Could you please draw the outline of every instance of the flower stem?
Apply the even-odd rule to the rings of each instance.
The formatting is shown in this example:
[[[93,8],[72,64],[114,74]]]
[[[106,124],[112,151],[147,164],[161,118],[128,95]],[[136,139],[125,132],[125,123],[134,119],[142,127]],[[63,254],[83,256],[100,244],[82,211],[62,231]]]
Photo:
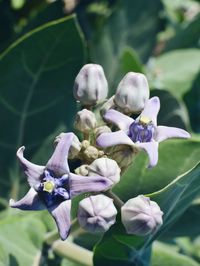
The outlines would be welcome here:
[[[73,243],[69,241],[65,241],[57,240],[52,245],[52,249],[56,254],[60,256],[71,260],[82,265],[88,266],[92,266],[93,264],[93,259],[92,261],[93,255],[94,254],[90,251]]]
[[[53,231],[46,234],[45,238],[45,242],[50,245],[60,238],[59,234],[57,229]],[[76,236],[77,236],[77,232],[81,233],[80,232],[80,231],[82,232],[79,226],[77,219],[74,219],[71,223],[71,228],[70,233],[73,237],[73,235]]]
[[[115,193],[110,190],[109,190],[105,192],[104,193],[104,194],[113,199],[115,205],[119,208],[121,208],[124,204],[124,203]]]

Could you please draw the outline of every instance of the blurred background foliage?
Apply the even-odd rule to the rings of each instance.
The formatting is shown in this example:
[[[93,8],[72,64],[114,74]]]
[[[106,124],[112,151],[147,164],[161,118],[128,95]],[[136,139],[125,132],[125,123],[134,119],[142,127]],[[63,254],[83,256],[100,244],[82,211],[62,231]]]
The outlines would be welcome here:
[[[110,88],[110,96],[114,93],[118,83],[128,71],[142,72],[147,75],[151,90],[151,95],[158,95],[161,100],[161,109],[158,119],[159,124],[184,128],[191,132],[193,137],[188,141],[176,140],[168,141],[160,145],[160,155],[158,167],[151,170],[146,169],[146,155],[140,154],[135,160],[129,170],[125,172],[121,182],[113,189],[124,201],[137,195],[153,193],[152,197],[156,199],[166,212],[166,226],[153,246],[151,266],[185,266],[200,265],[200,229],[199,225],[200,217],[199,195],[200,191],[200,176],[198,167],[176,183],[177,177],[190,170],[199,162],[200,154],[200,1],[196,0],[104,0],[100,1],[82,0],[0,0],[0,119],[1,123],[0,144],[1,149],[0,160],[0,265],[68,265],[79,266],[53,253],[48,245],[44,243],[46,232],[55,229],[54,223],[46,212],[37,213],[31,212],[24,213],[9,209],[8,202],[10,197],[17,199],[24,195],[28,188],[15,157],[16,149],[22,145],[26,145],[26,156],[34,162],[44,165],[53,149],[52,143],[55,136],[61,131],[72,130],[73,117],[79,107],[72,96],[73,81],[82,65],[88,62],[98,63],[103,66]],[[121,248],[116,241],[123,233],[115,226],[96,247],[94,265],[130,265],[135,239],[123,239]],[[83,234],[72,240],[80,245],[91,250],[100,237]],[[109,253],[114,246],[120,257],[108,259]],[[125,255],[121,251],[126,246],[129,256],[120,260]],[[73,213],[75,217],[78,198],[74,202]],[[164,188],[164,192],[154,194],[154,192]],[[107,241],[111,248],[106,250],[106,245]],[[174,199],[175,204],[171,209],[171,205]],[[174,183],[166,188],[174,179]],[[120,264],[116,264],[116,258]],[[145,261],[143,265],[149,265]]]

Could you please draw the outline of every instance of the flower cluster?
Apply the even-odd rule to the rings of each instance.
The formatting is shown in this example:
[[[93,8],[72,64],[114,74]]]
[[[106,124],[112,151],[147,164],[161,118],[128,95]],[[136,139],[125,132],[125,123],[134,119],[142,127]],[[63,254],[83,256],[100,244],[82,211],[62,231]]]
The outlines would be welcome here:
[[[130,199],[125,203],[117,204],[109,191],[119,182],[121,173],[129,167],[138,152],[145,151],[149,158],[149,167],[155,167],[158,161],[158,146],[161,141],[171,137],[190,138],[189,133],[182,129],[157,125],[157,117],[160,107],[160,102],[158,97],[149,98],[149,89],[147,79],[143,74],[131,72],[126,75],[119,84],[115,95],[106,101],[108,90],[108,84],[102,67],[94,64],[88,64],[82,68],[75,79],[74,94],[75,99],[80,102],[82,110],[78,111],[74,123],[74,128],[82,134],[81,142],[73,132],[62,133],[54,139],[55,149],[51,157],[45,166],[36,165],[25,159],[23,154],[25,147],[21,147],[17,152],[17,156],[29,183],[30,189],[26,195],[19,201],[10,200],[10,206],[24,210],[38,210],[47,209],[55,220],[62,240],[66,239],[70,230],[70,212],[72,199],[78,195],[85,193],[91,193],[80,201],[77,216],[80,226],[93,233],[105,232],[115,223],[117,212],[121,210],[121,220],[128,234],[147,235],[157,230],[162,224],[162,217],[163,213],[157,203],[142,195]],[[69,169],[70,160],[76,160],[82,163],[73,172]],[[139,114],[135,120],[131,116],[135,113]]]

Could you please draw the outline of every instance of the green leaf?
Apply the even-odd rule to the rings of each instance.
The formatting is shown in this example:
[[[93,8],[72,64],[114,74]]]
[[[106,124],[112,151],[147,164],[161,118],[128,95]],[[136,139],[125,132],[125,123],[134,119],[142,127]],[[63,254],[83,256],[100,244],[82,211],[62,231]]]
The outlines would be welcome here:
[[[37,261],[42,245],[46,229],[44,225],[40,220],[38,215],[29,213],[25,215],[20,215],[14,214],[9,216],[5,218],[0,221],[0,246],[3,246],[4,252],[4,257],[7,256],[7,260],[9,259],[10,264],[7,264],[12,266],[11,261],[15,261],[16,265],[22,266],[27,265],[33,265],[34,262]],[[17,213],[16,211],[12,213]]]
[[[16,149],[23,145],[25,145],[30,156],[44,142],[45,138],[61,124],[64,123],[70,130],[72,123],[72,118],[75,112],[75,101],[72,96],[72,88],[74,79],[77,73],[84,61],[85,51],[82,36],[74,16],[48,23],[30,32],[10,46],[0,57],[0,109],[1,115],[0,120],[4,130],[1,131],[1,139],[0,143],[1,149],[0,160],[1,170],[2,174],[11,162],[12,163],[15,156]]]
[[[191,89],[185,94],[184,99],[185,102],[188,109],[190,118],[191,124],[192,127],[195,132],[200,132],[200,107],[199,103],[200,99],[200,92],[199,88],[200,80],[200,72],[199,72],[197,77],[192,85]]]
[[[93,260],[94,262],[94,266],[108,265],[111,266],[148,266],[150,261],[151,247],[143,248],[144,242],[144,238],[130,235],[126,234],[125,230],[119,220],[117,222],[109,231],[105,233],[101,240],[95,247],[94,252],[94,256]]]
[[[185,23],[183,23],[183,27],[178,31],[174,37],[175,38],[170,39],[165,48],[165,51],[169,51],[170,50],[187,48],[196,47],[196,49],[199,45],[199,40],[200,22],[200,16],[198,16],[190,23],[185,25]]]
[[[110,84],[115,86],[122,77],[122,74],[119,75],[119,69],[120,59],[123,53],[125,46],[129,46],[134,49],[142,61],[147,61],[155,46],[157,33],[162,29],[162,19],[158,16],[163,7],[159,0],[145,1],[146,0],[134,1],[124,0],[119,2],[119,4],[111,16],[106,20],[104,25],[94,32],[94,37],[91,44],[91,56],[94,61],[102,65],[109,80]]]
[[[136,72],[144,73],[144,68],[143,70],[142,61],[141,63],[140,59],[135,51],[129,47],[125,48],[121,57],[121,71],[123,74],[124,75],[129,72],[131,71]]]
[[[200,148],[200,139],[191,139],[189,140],[168,140],[164,142],[159,144],[159,161],[157,166],[151,169],[147,169],[148,161],[147,155],[141,152],[135,159],[133,163],[123,175],[121,179],[120,183],[115,186],[114,191],[116,193],[125,201],[140,194],[146,194],[151,193],[160,189],[164,187],[172,181],[179,175],[187,171],[197,164],[199,160]]]
[[[192,84],[198,73],[200,68],[200,51],[197,49],[182,49],[169,52],[159,56],[155,59],[154,72],[155,78],[154,83],[155,87],[166,89],[169,91],[179,99],[190,89]]]
[[[200,192],[200,163],[193,168],[189,171],[184,174],[179,176],[166,187],[159,191],[149,195],[152,199],[158,203],[161,209],[164,213],[163,220],[164,221],[163,225],[157,234],[156,237],[169,229],[172,225],[184,212],[190,205],[191,203]],[[153,239],[156,236],[152,236]]]
[[[200,230],[199,223],[194,221],[199,221],[200,219],[200,205],[199,203],[197,204],[192,204],[171,227],[167,230],[166,234],[163,235],[162,238],[167,239],[171,239],[175,237],[185,236],[194,237],[195,237],[200,234]]]
[[[167,245],[160,242],[155,242],[153,246],[151,264],[151,266],[194,266],[198,266],[199,264],[192,259],[182,254],[180,254],[177,252],[172,248]]]

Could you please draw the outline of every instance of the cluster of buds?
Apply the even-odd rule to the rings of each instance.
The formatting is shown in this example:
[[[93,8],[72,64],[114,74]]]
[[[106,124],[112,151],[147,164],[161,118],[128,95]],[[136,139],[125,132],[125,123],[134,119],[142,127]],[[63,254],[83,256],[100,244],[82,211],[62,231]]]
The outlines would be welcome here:
[[[163,140],[174,137],[186,138],[190,137],[189,133],[182,129],[157,125],[157,117],[160,107],[160,102],[158,97],[149,98],[149,87],[146,77],[140,73],[129,72],[121,81],[118,86],[115,94],[110,99],[106,99],[108,92],[108,85],[102,66],[94,64],[88,64],[82,68],[75,79],[74,94],[75,99],[80,102],[83,109],[78,111],[74,123],[74,129],[79,132],[80,139],[73,133],[61,133],[55,140],[55,151],[45,166],[35,165],[23,157],[24,146],[18,150],[17,155],[26,175],[31,188],[24,198],[18,201],[10,200],[10,206],[24,210],[40,210],[46,208],[55,219],[61,238],[66,239],[70,229],[70,217],[71,199],[80,194],[86,193],[84,199],[80,201],[77,216],[80,226],[93,233],[101,233],[107,231],[116,221],[117,211],[121,211],[121,220],[128,234],[133,234],[143,236],[154,233],[163,223],[162,219],[163,213],[157,203],[142,195],[133,198],[124,203],[114,196],[111,190],[119,181],[122,174],[134,161],[134,157],[141,151],[146,152],[149,158],[149,167],[155,167],[158,161],[158,145]],[[73,171],[70,171],[70,160],[77,160],[81,165]],[[135,120],[131,116],[136,113],[140,114]]]

